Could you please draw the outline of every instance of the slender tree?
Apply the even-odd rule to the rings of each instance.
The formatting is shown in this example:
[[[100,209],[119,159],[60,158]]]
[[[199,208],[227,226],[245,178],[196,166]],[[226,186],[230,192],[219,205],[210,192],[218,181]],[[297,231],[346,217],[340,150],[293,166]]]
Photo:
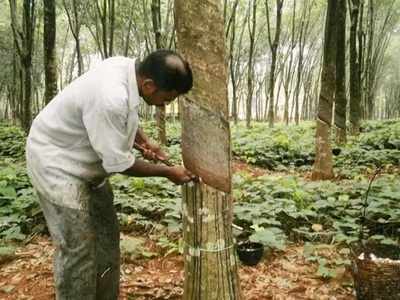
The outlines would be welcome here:
[[[346,109],[347,105],[346,92],[346,62],[345,64],[346,52],[346,0],[339,0],[338,3],[337,28],[337,43],[336,66],[336,81],[335,104],[335,116],[334,120],[336,129],[336,139],[339,144],[342,144],[346,142]]]
[[[55,50],[56,42],[56,11],[55,0],[43,0],[44,18],[44,33],[43,38],[44,56],[45,78],[45,102],[49,103],[52,98],[57,94],[57,69],[56,48]]]
[[[18,55],[22,72],[20,78],[22,83],[21,85],[23,105],[21,105],[22,127],[28,132],[31,124],[32,114],[31,106],[32,102],[32,61],[34,45],[34,37],[36,18],[36,14],[35,12],[36,8],[35,4],[36,4],[35,0],[24,0],[23,5],[22,28],[18,25],[17,16],[17,4],[15,0],[9,0],[11,20],[11,27],[13,32],[14,42]]]
[[[286,54],[284,58],[281,62],[283,71],[282,78],[285,97],[284,106],[284,113],[283,118],[286,125],[290,124],[289,123],[289,102],[291,95],[293,89],[291,88],[292,84],[292,78],[293,78],[292,74],[293,60],[294,56],[293,53],[296,46],[295,31],[296,7],[296,1],[294,1],[293,4],[292,14],[291,21],[290,41],[289,50]]]
[[[250,126],[252,115],[253,94],[254,88],[254,69],[255,35],[256,31],[257,9],[257,0],[252,0],[252,2],[249,2],[249,6],[252,5],[252,18],[249,14],[249,20],[248,25],[250,44],[248,60],[247,87],[246,110],[246,127],[249,128]],[[251,18],[251,23],[250,21]]]
[[[115,0],[94,0],[95,8],[95,13],[96,31],[96,36],[100,38],[99,44],[101,45],[101,51],[103,58],[107,58],[113,56],[114,47],[115,11]],[[97,23],[99,19],[100,23],[98,25]]]
[[[190,61],[195,79],[193,91],[181,102],[182,124],[182,140],[183,160],[186,167],[202,178],[201,182],[187,185],[183,189],[183,226],[185,249],[184,253],[185,267],[184,300],[215,300],[240,299],[240,289],[232,233],[232,208],[230,150],[229,115],[228,111],[227,66],[225,62],[225,43],[222,2],[218,0],[203,2],[195,0],[175,0],[175,13],[179,51]]]
[[[235,0],[234,5],[233,3],[232,13],[229,19],[227,26],[226,34],[226,38],[229,38],[229,69],[230,81],[232,85],[232,110],[231,115],[236,125],[238,121],[238,112],[237,97],[236,74],[234,58],[234,53],[236,37],[236,28],[237,20],[236,22],[237,10],[239,0]]]
[[[378,88],[378,84],[384,63],[385,52],[386,52],[392,33],[394,24],[393,19],[395,12],[394,5],[396,0],[392,0],[385,5],[377,1],[369,0],[368,3],[366,32],[365,43],[364,68],[362,76],[363,80],[363,88],[364,92],[362,101],[364,110],[364,117],[370,119],[374,117],[376,92]],[[378,17],[382,15],[382,19]]]
[[[324,52],[320,92],[318,111],[316,135],[316,156],[313,168],[312,178],[315,180],[324,180],[333,178],[333,166],[330,137],[332,118],[332,111],[335,88],[336,66],[336,47],[337,43],[336,32],[337,0],[328,0],[328,4],[326,18],[324,45]]]
[[[84,70],[83,59],[81,49],[80,33],[81,29],[82,22],[83,6],[82,0],[73,0],[69,1],[63,0],[63,4],[68,20],[69,26],[75,42],[75,53],[77,57],[78,71],[78,77],[82,74]],[[71,69],[73,71],[73,65]]]
[[[304,65],[306,41],[309,35],[310,23],[310,18],[312,6],[314,5],[314,1],[307,0],[303,2],[301,18],[300,22],[299,43],[298,57],[297,72],[296,84],[294,98],[295,114],[294,112],[295,117],[294,117],[296,125],[298,125],[300,121],[300,106],[299,99],[301,86],[303,79],[304,75]],[[304,94],[302,99],[305,99]]]
[[[272,39],[269,12],[269,7],[268,0],[265,1],[266,8],[267,24],[268,40],[271,52],[271,66],[269,78],[269,106],[268,115],[269,127],[273,127],[274,123],[274,109],[275,97],[274,93],[275,87],[275,73],[277,56],[277,52],[279,44],[279,40],[281,31],[281,24],[282,14],[283,0],[276,0],[276,21],[275,34],[273,40]]]
[[[357,31],[359,18],[359,14],[360,4],[359,0],[349,0],[350,5],[349,9],[350,13],[350,36],[349,49],[350,53],[349,57],[350,61],[350,79],[349,83],[350,87],[350,111],[351,133],[354,134],[358,134],[360,129],[361,106],[360,105],[361,101],[360,70],[360,64],[359,57],[357,49]]]
[[[162,31],[161,24],[161,0],[152,0],[151,10],[152,12],[152,21],[155,40],[156,48],[161,50],[163,47],[161,29]],[[166,112],[165,106],[161,107],[156,107],[156,119],[158,131],[158,139],[161,144],[166,145],[166,124],[165,120]]]

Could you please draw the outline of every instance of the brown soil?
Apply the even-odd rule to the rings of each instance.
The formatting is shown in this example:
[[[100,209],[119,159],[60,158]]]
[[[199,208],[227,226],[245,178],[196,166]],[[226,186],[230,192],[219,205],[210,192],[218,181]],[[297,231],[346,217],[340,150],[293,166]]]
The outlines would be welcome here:
[[[333,279],[323,279],[315,275],[319,265],[304,260],[303,251],[303,245],[289,245],[284,252],[273,254],[266,258],[255,267],[241,266],[239,272],[243,296],[244,300],[299,300],[303,299],[312,300],[355,300],[350,274],[343,268],[337,269],[337,276]],[[9,300],[21,299],[32,300],[55,299],[52,270],[52,257],[54,250],[48,237],[42,236],[34,239],[27,245],[19,248],[14,258],[0,266],[0,299]],[[157,258],[131,261],[124,259],[121,268],[120,299],[126,300],[175,299],[182,299],[184,274],[182,256],[176,255],[162,256],[165,251],[156,246],[151,240],[147,240],[146,247],[149,252],[155,252],[159,254]],[[275,176],[279,174],[235,160],[233,164],[233,172],[245,172],[255,177],[271,174]],[[324,254],[327,259],[333,259],[338,255],[333,251]],[[307,180],[310,174],[300,174]]]
[[[317,265],[306,261],[302,255],[303,247],[299,245],[291,245],[283,252],[272,255],[264,260],[255,267],[240,266],[240,278],[244,299],[249,300],[280,299],[291,300],[308,299],[325,300],[354,299],[351,281],[347,272],[343,269],[339,270],[338,274],[335,279],[324,280],[316,276]],[[2,265],[0,275],[0,299],[8,300],[23,299],[41,300],[54,299],[54,290],[52,274],[52,256],[54,249],[47,237],[37,237],[26,246],[19,248],[14,259]],[[181,299],[183,291],[183,262],[180,255],[171,255],[167,257],[160,256],[153,259],[123,262],[121,269],[121,288],[120,299],[148,300],[153,299]],[[336,253],[327,253],[327,255],[333,257]],[[150,247],[154,252],[154,247]]]

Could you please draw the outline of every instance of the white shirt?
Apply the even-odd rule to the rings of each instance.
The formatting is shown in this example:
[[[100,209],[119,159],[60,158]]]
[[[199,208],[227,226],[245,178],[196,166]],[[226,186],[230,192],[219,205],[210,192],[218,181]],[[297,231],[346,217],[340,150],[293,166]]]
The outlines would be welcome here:
[[[138,115],[139,95],[136,79],[135,66],[135,60],[122,57],[115,57],[104,60],[97,66],[75,80],[62,91],[41,111],[32,124],[27,141],[26,151],[28,172],[34,186],[43,197],[59,205],[79,209],[85,209],[88,195],[88,184],[97,185],[102,182],[110,174],[123,171],[132,166],[135,160],[132,150],[139,121]]]

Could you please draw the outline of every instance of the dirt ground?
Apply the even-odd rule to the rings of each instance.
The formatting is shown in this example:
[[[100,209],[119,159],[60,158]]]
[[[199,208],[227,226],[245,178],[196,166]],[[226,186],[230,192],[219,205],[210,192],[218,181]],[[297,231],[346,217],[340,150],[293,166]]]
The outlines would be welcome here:
[[[350,273],[343,268],[338,271],[334,279],[323,279],[315,275],[319,265],[306,261],[303,254],[303,246],[299,244],[293,244],[288,246],[284,252],[276,253],[264,258],[256,267],[250,267],[241,265],[239,271],[243,300],[355,300]],[[52,257],[54,249],[48,236],[40,236],[32,240],[25,246],[19,248],[13,258],[0,266],[0,300],[10,300],[46,300],[55,298],[52,269]],[[157,300],[169,299],[173,300],[182,299],[184,274],[182,257],[176,254],[167,256],[162,256],[162,251],[149,241],[148,247],[150,251],[160,253],[155,259],[142,259],[131,261],[124,259],[121,266],[120,300]],[[235,172],[244,171],[255,177],[272,173],[264,169],[251,166],[236,160],[233,165]],[[325,253],[326,258],[334,258],[337,253]],[[122,238],[128,237],[122,234]]]
[[[343,269],[333,280],[322,280],[316,276],[317,265],[307,262],[302,255],[303,247],[299,245],[291,245],[283,252],[266,258],[255,267],[241,266],[239,275],[244,299],[249,300],[279,299],[292,300],[309,299],[324,300],[355,299],[348,272]],[[52,256],[54,249],[47,237],[42,236],[34,239],[27,245],[18,249],[14,258],[0,266],[0,299],[8,300],[25,299],[39,300],[54,299],[54,291],[52,273]],[[180,255],[172,255],[165,257],[161,256],[153,259],[144,259],[131,262],[123,262],[121,269],[121,288],[120,299],[144,300],[157,299],[181,299],[183,292],[183,262]]]

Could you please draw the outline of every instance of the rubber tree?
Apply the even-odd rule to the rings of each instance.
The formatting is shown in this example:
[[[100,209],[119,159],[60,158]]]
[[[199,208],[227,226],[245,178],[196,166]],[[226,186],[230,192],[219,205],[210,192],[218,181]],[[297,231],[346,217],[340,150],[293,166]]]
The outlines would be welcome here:
[[[239,0],[235,0],[235,2],[233,3],[231,16],[227,22],[226,29],[226,38],[229,38],[229,67],[230,71],[229,73],[230,77],[230,81],[232,85],[232,108],[231,115],[236,125],[238,121],[238,114],[237,91],[237,73],[236,75],[234,56],[236,38],[237,16],[237,9]],[[224,3],[224,13],[226,9],[226,0]],[[225,15],[224,19],[227,17]]]
[[[92,24],[87,24],[90,32],[94,39],[103,59],[110,57],[114,55],[114,34],[115,30],[116,8],[116,0],[96,0],[94,1],[87,1],[87,7],[88,15],[91,19]],[[91,25],[94,25],[94,29],[90,26]]]
[[[346,109],[347,105],[346,92],[346,46],[346,0],[339,0],[338,3],[337,30],[337,44],[336,67],[336,81],[335,104],[335,116],[334,120],[336,129],[336,139],[338,144],[342,144],[346,142]]]
[[[395,16],[396,12],[395,5],[395,0],[388,1],[387,3],[373,0],[369,0],[366,21],[366,26],[365,47],[366,51],[364,57],[364,67],[362,76],[363,80],[363,88],[364,92],[362,101],[364,110],[363,110],[365,118],[370,119],[374,117],[377,90],[379,89],[379,84],[383,76],[382,71],[384,67],[385,58],[385,54],[395,27],[396,21]]]
[[[67,16],[69,26],[75,42],[75,54],[77,58],[78,70],[78,76],[84,73],[84,67],[82,54],[81,47],[81,39],[80,34],[82,22],[82,17],[84,8],[82,0],[75,0],[69,1],[63,0],[63,6]],[[72,71],[74,66],[73,64],[71,69]],[[73,62],[74,56],[72,60]]]
[[[246,127],[250,129],[250,125],[252,116],[253,93],[254,91],[254,64],[255,56],[254,58],[255,48],[255,41],[257,13],[257,0],[252,0],[252,2],[249,2],[249,8],[251,4],[252,10],[252,17],[249,16],[248,28],[249,34],[249,44],[250,42],[248,59],[247,86],[246,110]]]
[[[360,66],[359,57],[357,49],[357,31],[359,19],[360,1],[358,0],[349,0],[350,23],[351,21],[350,30],[349,49],[350,53],[349,58],[350,79],[349,83],[350,87],[350,112],[351,134],[358,134],[360,130],[361,106],[360,73]]]
[[[309,37],[310,33],[310,28],[311,12],[314,2],[309,0],[303,1],[302,8],[301,18],[299,26],[300,30],[298,40],[298,61],[296,73],[296,82],[294,94],[294,102],[295,108],[294,117],[296,125],[298,125],[300,121],[300,108],[299,99],[301,87],[304,75],[305,60],[307,59],[307,53],[305,53],[306,42]],[[303,100],[303,105],[305,101],[305,96],[306,92],[304,87]],[[310,53],[310,50],[306,51]]]
[[[182,118],[182,151],[184,166],[201,178],[200,182],[188,184],[183,187],[183,205],[182,209],[183,221],[185,274],[184,293],[183,300],[216,300],[241,299],[236,260],[233,241],[232,230],[231,150],[228,105],[228,78],[225,54],[225,42],[222,1],[210,0],[206,2],[195,0],[175,0],[175,19],[178,49],[191,65],[195,81],[192,92],[182,99],[180,110]]]
[[[289,52],[288,50],[284,59],[281,63],[284,63],[282,78],[285,96],[284,107],[284,114],[283,118],[286,125],[290,124],[289,123],[289,101],[293,88],[292,89],[293,75],[292,77],[293,59],[294,49],[296,46],[295,31],[296,9],[296,1],[294,1],[292,8],[291,26],[290,37],[290,45]]]
[[[152,14],[152,19],[153,29],[156,47],[158,49],[163,49],[161,30],[162,32],[161,23],[161,0],[152,0],[151,8]],[[165,106],[161,107],[156,107],[156,119],[158,131],[158,139],[161,144],[166,145],[166,124],[165,120],[166,112]]]
[[[336,31],[337,0],[329,0],[326,17],[324,41],[323,64],[322,68],[320,92],[318,110],[316,132],[316,156],[312,174],[312,180],[326,180],[334,178],[333,169],[333,163],[330,139],[333,103],[335,90],[336,66],[336,44],[337,46]]]
[[[31,124],[32,116],[32,111],[31,107],[32,99],[32,63],[34,44],[34,37],[36,18],[36,2],[33,0],[23,0],[22,21],[22,26],[19,26],[17,18],[17,1],[13,0],[9,0],[11,20],[11,27],[13,32],[14,44],[17,51],[22,73],[21,79],[22,85],[22,98],[23,104],[21,105],[22,109],[22,126],[26,132],[28,132]]]
[[[55,0],[43,0],[44,18],[43,42],[44,52],[45,83],[45,99],[46,105],[57,93],[57,67],[56,48],[55,50],[56,42],[56,9]]]
[[[266,10],[267,24],[268,42],[270,47],[271,55],[271,65],[269,79],[269,103],[268,118],[269,128],[273,127],[275,117],[274,112],[275,94],[274,96],[275,86],[276,65],[277,59],[277,53],[281,31],[282,10],[283,4],[283,0],[276,0],[276,17],[275,32],[273,40],[272,38],[269,13],[269,1],[267,0],[265,2]]]

